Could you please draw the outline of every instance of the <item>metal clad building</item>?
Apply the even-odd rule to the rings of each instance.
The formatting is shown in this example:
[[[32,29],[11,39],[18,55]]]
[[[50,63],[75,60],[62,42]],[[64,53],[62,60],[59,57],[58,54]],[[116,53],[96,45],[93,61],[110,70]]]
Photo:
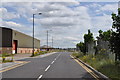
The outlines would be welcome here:
[[[3,34],[0,34],[0,37],[3,37],[1,38],[0,39],[1,43],[2,42],[0,45],[0,46],[2,49],[2,53],[32,53],[33,41],[33,37],[27,35],[23,33],[19,32],[15,30],[13,30],[9,28],[0,27],[0,33],[1,33]],[[34,47],[35,45],[35,50],[36,50],[40,49],[40,40],[36,39],[34,39],[35,43]]]

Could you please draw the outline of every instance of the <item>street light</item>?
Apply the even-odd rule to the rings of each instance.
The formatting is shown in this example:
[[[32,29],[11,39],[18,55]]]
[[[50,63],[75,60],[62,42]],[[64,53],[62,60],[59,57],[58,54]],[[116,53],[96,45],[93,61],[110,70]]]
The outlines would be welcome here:
[[[37,15],[37,14],[33,14],[33,49],[32,56],[34,56],[34,16]],[[42,13],[38,13],[38,16],[39,15],[43,14]]]

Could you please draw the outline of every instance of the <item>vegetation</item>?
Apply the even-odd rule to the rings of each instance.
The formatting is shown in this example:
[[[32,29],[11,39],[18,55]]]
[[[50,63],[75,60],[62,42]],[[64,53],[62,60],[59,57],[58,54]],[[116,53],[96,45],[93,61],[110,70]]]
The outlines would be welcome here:
[[[4,54],[0,54],[0,57],[5,57],[12,56],[14,54],[2,53]]]
[[[104,74],[113,80],[120,80],[120,7],[118,10],[118,15],[114,14],[114,13],[112,14],[113,24],[112,29],[113,27],[113,29],[105,31],[104,32],[101,30],[97,31],[99,32],[99,36],[97,38],[98,40],[105,41],[109,41],[109,45],[108,45],[112,52],[115,53],[115,60],[109,58],[109,54],[107,54],[107,50],[105,49],[101,49],[103,48],[98,46],[99,44],[94,46],[94,48],[96,51],[95,50],[95,55],[91,54],[84,54],[88,51],[87,50],[88,45],[87,44],[93,41],[94,41],[93,34],[89,31],[91,30],[88,30],[88,34],[85,34],[84,37],[84,43],[81,42],[76,45],[81,51],[80,53],[73,53],[72,55],[77,58],[81,59],[81,60],[95,68],[97,70]]]
[[[49,52],[45,51],[36,51],[35,53],[34,51],[34,56],[33,55],[29,57],[32,57],[38,56]]]
[[[114,14],[115,13],[112,14],[113,24],[112,28],[116,30],[115,31],[114,30],[110,39],[110,45],[111,51],[115,53],[116,55],[116,60],[115,58],[116,62],[118,59],[120,62],[120,7],[118,10],[118,15]]]
[[[113,80],[119,80],[120,78],[119,74],[120,76],[120,63],[119,65],[120,62],[117,62],[117,64],[113,61],[115,60],[112,60],[107,57],[106,58],[106,53],[97,54],[96,56],[92,55],[85,55],[82,53],[73,53],[72,55],[77,58],[78,58],[91,66],[102,73],[107,76]]]
[[[2,63],[13,62],[13,60],[3,60]]]
[[[104,41],[109,41],[111,37],[112,33],[112,32],[113,31],[109,30],[103,32],[102,30],[97,31],[99,32],[99,37],[96,38],[101,39]]]
[[[84,53],[86,52],[85,49],[85,44],[82,42],[81,42],[76,45],[79,50]]]
[[[93,35],[94,34],[90,32],[92,31],[88,30],[88,34],[85,34],[84,37],[84,42],[87,43],[91,43],[89,42],[94,41]]]
[[[15,54],[11,54],[3,53],[4,54],[0,54],[0,57],[2,57],[2,61],[0,62],[4,63],[9,62],[13,62],[13,55]],[[6,60],[6,57],[9,57],[10,55],[12,59],[10,60]]]
[[[87,44],[93,41],[94,41],[93,35],[94,34],[90,32],[92,31],[88,30],[88,34],[85,34],[84,37],[84,42],[81,42],[76,45],[79,50],[85,54],[87,52],[88,52],[87,48],[88,50],[87,45]]]

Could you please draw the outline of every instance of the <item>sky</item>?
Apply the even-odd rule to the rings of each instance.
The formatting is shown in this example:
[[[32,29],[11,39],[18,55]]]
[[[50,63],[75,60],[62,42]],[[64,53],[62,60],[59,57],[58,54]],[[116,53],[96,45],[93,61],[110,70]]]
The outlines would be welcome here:
[[[111,15],[113,12],[117,14],[118,4],[117,2],[83,2],[79,0],[77,0],[73,2],[2,2],[2,6],[0,8],[0,15],[2,15],[2,23],[0,26],[5,26],[3,27],[11,28],[18,31],[22,32],[28,35],[32,36],[32,27],[33,21],[32,23],[33,18],[33,14],[37,14],[35,16],[35,36],[36,38],[41,40],[41,45],[46,45],[46,41],[47,35],[46,31],[48,30],[49,32],[49,46],[53,45],[52,44],[52,36],[53,38],[54,47],[59,48],[57,47],[66,48],[74,48],[77,43],[81,41],[83,41],[83,35],[87,33],[88,29],[90,29],[94,36],[95,39],[97,35],[98,37],[98,30],[102,30],[105,31],[112,28],[112,22]],[[42,15],[38,15],[39,12],[43,14]]]

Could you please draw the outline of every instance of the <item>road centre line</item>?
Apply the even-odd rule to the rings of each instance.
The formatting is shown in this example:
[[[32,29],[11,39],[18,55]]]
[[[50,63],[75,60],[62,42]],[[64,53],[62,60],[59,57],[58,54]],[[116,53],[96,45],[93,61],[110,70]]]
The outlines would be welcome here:
[[[56,60],[56,59],[57,58],[53,59]]]
[[[49,70],[48,69],[52,66],[50,64],[45,70],[45,72]],[[51,64],[53,64],[55,61],[60,55],[60,53],[54,60],[54,62],[53,60]],[[40,80],[43,76],[44,75],[40,75],[38,79],[36,80]]]
[[[38,79],[36,80],[40,80],[41,79],[43,75],[40,75]]]
[[[72,57],[77,63],[81,66],[89,73],[97,80],[99,80],[99,76],[98,76],[91,70],[81,63],[76,59],[74,59],[75,58],[70,55],[70,57]]]
[[[52,66],[50,65],[44,70],[46,71]]]
[[[56,61],[54,61],[50,64],[52,64]]]
[[[55,60],[62,54],[60,54],[53,60]]]

